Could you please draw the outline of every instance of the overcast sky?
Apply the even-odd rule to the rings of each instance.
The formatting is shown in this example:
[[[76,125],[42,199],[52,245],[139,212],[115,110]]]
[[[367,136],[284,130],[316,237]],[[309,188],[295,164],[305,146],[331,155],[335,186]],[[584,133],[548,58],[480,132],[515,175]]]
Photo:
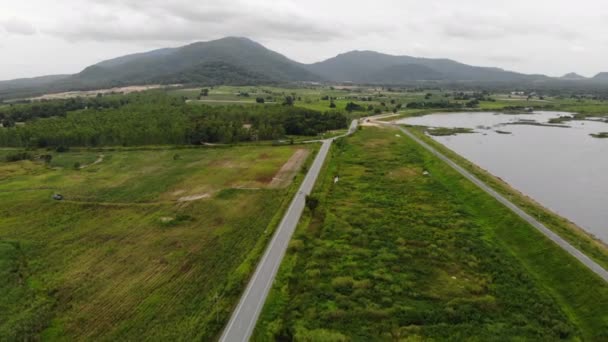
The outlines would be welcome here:
[[[351,50],[374,50],[385,53],[428,57],[449,58],[473,65],[494,66],[526,73],[542,73],[556,76],[573,71],[589,76],[608,69],[608,3],[604,0],[423,0],[385,0],[363,1],[341,0],[220,0],[214,1],[170,0],[0,0],[0,79],[78,72],[85,67],[102,60],[130,53],[230,36],[246,36],[299,62],[315,62]]]

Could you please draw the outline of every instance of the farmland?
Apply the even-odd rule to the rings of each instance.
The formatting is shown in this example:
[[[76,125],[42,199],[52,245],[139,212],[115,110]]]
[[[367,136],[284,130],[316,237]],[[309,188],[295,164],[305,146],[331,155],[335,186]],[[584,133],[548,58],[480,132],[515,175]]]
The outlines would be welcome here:
[[[397,131],[367,128],[335,146],[325,174],[314,194],[320,201],[320,206],[302,218],[256,329],[255,340],[268,341],[277,339],[355,341],[412,339],[467,340],[507,340],[518,339],[541,340],[571,339],[602,340],[608,337],[608,289],[601,280],[504,207],[461,177],[453,170]]]
[[[0,340],[61,340],[212,339],[220,330],[242,290],[244,284],[302,177],[300,163],[308,161],[314,146],[252,146],[209,148],[155,148],[93,150],[83,149],[62,153],[40,150],[29,153],[51,154],[51,160],[46,164],[36,159],[0,163],[0,293]],[[15,150],[1,150],[2,161]],[[53,194],[62,194],[63,201],[52,200]],[[281,181],[273,181],[274,176],[281,176]]]
[[[300,162],[311,161],[315,147],[298,143],[345,134],[349,119],[380,113],[397,113],[387,120],[435,112],[461,110],[529,111],[533,109],[570,110],[582,116],[604,116],[608,111],[605,99],[554,95],[527,97],[471,91],[301,85],[290,87],[254,86],[154,90],[133,94],[0,105],[0,219],[0,292],[0,339],[131,340],[216,339],[303,175]],[[512,214],[394,130],[367,128],[337,143],[320,176],[314,196],[320,200],[319,208],[305,213],[257,327],[255,339],[341,340],[436,339],[605,339],[608,333],[608,294],[604,284]],[[490,174],[479,176],[527,210],[591,257],[606,266],[606,249],[539,205],[514,194]],[[62,194],[63,201],[52,200],[53,194]],[[456,155],[449,155],[461,164],[467,164]]]

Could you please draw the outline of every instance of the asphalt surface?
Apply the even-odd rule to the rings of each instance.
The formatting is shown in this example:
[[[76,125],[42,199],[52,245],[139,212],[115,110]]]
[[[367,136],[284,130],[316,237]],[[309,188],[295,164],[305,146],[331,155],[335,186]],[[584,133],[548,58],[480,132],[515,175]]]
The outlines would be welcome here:
[[[469,172],[458,165],[454,162],[420,139],[404,127],[395,126],[408,136],[454,169],[470,181],[486,192],[512,211],[539,231],[599,276],[606,282],[608,282],[608,271],[573,246],[533,217],[525,212],[503,196],[495,191],[483,182]]]
[[[246,289],[222,334],[220,341],[225,342],[233,342],[248,341],[251,335],[283,258],[288,247],[289,242],[296,228],[305,206],[306,195],[310,194],[323,165],[332,143],[336,139],[354,133],[358,125],[358,121],[353,119],[347,134],[322,141],[322,145],[298,191],[273,236]]]

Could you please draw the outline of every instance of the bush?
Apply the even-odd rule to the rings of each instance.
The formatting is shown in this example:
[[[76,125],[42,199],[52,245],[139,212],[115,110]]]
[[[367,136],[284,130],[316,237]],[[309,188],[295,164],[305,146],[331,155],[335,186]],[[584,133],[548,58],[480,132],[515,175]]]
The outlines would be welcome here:
[[[316,208],[317,208],[319,204],[319,200],[316,197],[308,195],[306,197],[306,206],[308,207],[310,211],[314,212]]]
[[[5,160],[8,162],[13,162],[25,160],[31,160],[34,158],[33,157],[30,153],[26,152],[16,152],[18,153],[14,153],[6,155]]]

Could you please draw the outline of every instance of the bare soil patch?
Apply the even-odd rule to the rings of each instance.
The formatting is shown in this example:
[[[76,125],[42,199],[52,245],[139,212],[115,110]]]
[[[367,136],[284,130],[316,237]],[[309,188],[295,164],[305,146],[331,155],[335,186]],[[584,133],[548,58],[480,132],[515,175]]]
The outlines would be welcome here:
[[[282,167],[274,177],[269,184],[269,188],[283,188],[288,186],[292,182],[295,175],[301,167],[306,160],[309,154],[309,151],[305,149],[298,149]]]
[[[29,98],[29,100],[37,101],[40,100],[65,99],[80,97],[93,97],[98,95],[96,94],[127,94],[135,92],[140,92],[152,89],[155,89],[180,86],[178,85],[162,85],[158,84],[156,85],[145,85],[135,86],[119,87],[104,89],[81,91],[75,91],[51,94],[47,94],[37,97]]]
[[[98,156],[98,157],[93,163],[80,166],[80,169],[84,169],[90,166],[98,164],[102,162],[103,162],[104,158],[104,154]]]
[[[187,196],[181,197],[176,201],[181,202],[187,202],[194,201],[202,199],[208,198],[212,195],[208,193],[200,193],[202,194],[198,194]]]

